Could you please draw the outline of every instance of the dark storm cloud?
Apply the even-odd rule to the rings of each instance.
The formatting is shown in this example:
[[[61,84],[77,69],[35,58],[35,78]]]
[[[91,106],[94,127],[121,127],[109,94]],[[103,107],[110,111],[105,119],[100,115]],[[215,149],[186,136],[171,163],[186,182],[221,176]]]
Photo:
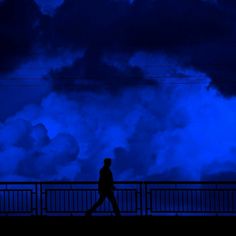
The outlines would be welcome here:
[[[47,32],[51,32],[50,39],[54,46],[61,47],[89,47],[87,46],[103,49],[116,42],[114,41],[119,35],[116,28],[121,28],[125,23],[125,17],[129,15],[129,3],[126,1],[114,1],[104,0],[94,1],[96,0],[81,1],[67,0],[57,11],[53,19],[49,19],[50,23],[46,20],[45,25]],[[48,37],[49,34],[45,35]]]
[[[102,58],[101,54],[96,51],[92,50],[88,50],[83,58],[78,60],[71,66],[66,67],[59,71],[53,70],[50,76],[53,80],[53,84],[55,89],[61,91],[94,91],[92,92],[108,91],[114,93],[118,92],[126,87],[132,87],[154,85],[155,82],[144,78],[143,71],[138,67],[129,65],[124,68],[119,68],[115,65],[109,64],[105,62]]]
[[[38,9],[34,2],[30,0],[9,0],[1,2],[0,7],[0,53],[0,73],[8,72],[14,69],[21,63],[32,58],[32,50],[36,41],[38,33],[37,25],[37,21],[40,14]]]
[[[54,32],[54,43],[59,46],[82,46],[86,47],[92,45],[97,48],[126,50],[135,51],[143,49],[152,51],[162,49],[169,51],[179,47],[216,39],[215,37],[220,38],[231,31],[231,24],[227,25],[231,20],[227,13],[214,5],[198,0],[181,0],[177,2],[172,0],[163,1],[141,0],[136,0],[132,5],[127,1],[120,1],[102,0],[98,1],[90,0],[86,1],[80,0],[67,0],[62,7],[58,10],[50,27],[49,30]]]
[[[235,14],[236,10],[234,1],[224,0],[219,1],[183,0],[178,1],[168,0],[164,1],[142,0],[136,0],[131,5],[129,1],[122,1],[100,0],[101,1],[89,0],[85,1],[79,0],[67,0],[57,11],[53,19],[49,19],[44,22],[45,42],[55,48],[88,48],[95,51],[99,49],[103,53],[107,52],[111,53],[122,52],[131,54],[136,51],[163,52],[175,57],[184,64],[192,66],[209,74],[213,79],[213,83],[224,95],[234,95],[236,91],[234,84],[235,71],[234,73],[236,50],[234,44],[236,38],[235,27]],[[101,64],[101,57],[97,57],[96,64]],[[118,87],[123,83],[118,82]]]
[[[61,50],[68,51],[82,49],[88,49],[94,56],[84,58],[84,63],[93,67],[89,73],[82,75],[88,79],[78,86],[81,90],[91,90],[98,82],[98,87],[106,82],[108,74],[115,78],[112,83],[111,89],[116,87],[120,88],[132,85],[145,83],[136,69],[130,68],[124,71],[118,71],[113,67],[103,62],[103,54],[122,52],[131,55],[136,51],[161,52],[176,57],[179,62],[205,72],[212,78],[212,83],[225,95],[236,95],[235,67],[236,51],[235,43],[236,35],[235,29],[236,11],[235,1],[231,0],[208,1],[198,0],[181,0],[177,1],[171,0],[139,0],[133,1],[121,0],[117,1],[113,0],[76,0],[56,1],[52,5],[44,1],[37,0],[37,4],[32,0],[17,1],[13,0],[1,1],[0,10],[1,20],[0,25],[1,29],[0,33],[1,39],[0,54],[1,73],[13,69],[21,63],[32,58],[34,54],[34,48],[38,47],[48,56],[57,54]],[[81,74],[81,61],[77,61],[71,68],[63,68],[55,73],[54,88],[61,89],[65,83],[66,87],[72,87],[78,84],[78,79],[66,79],[68,72],[68,77],[77,71]],[[54,13],[49,16],[41,14],[46,10],[52,8]],[[91,83],[91,73],[96,79],[95,84]],[[131,74],[139,79],[129,79]],[[100,73],[96,70],[100,66]]]

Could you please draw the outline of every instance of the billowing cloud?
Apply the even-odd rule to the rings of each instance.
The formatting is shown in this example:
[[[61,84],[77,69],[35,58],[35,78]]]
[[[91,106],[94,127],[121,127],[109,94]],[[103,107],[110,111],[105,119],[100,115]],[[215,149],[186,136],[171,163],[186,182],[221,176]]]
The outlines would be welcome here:
[[[172,57],[176,57],[179,62],[208,74],[212,78],[212,83],[224,96],[231,96],[235,94],[235,51],[234,42],[236,37],[235,24],[235,14],[236,10],[234,1],[228,0],[210,1],[190,0],[181,0],[177,2],[172,0],[163,1],[141,0],[134,0],[131,5],[129,1],[91,0],[55,0],[46,2],[42,0],[32,1],[24,0],[20,2],[15,0],[3,1],[0,7],[2,17],[1,24],[1,51],[0,62],[2,67],[1,72],[8,71],[16,67],[21,63],[31,60],[34,55],[44,52],[45,56],[51,56],[61,51],[77,50],[83,48],[95,54],[100,51],[96,63],[101,65],[103,56],[107,53],[124,53],[131,56],[139,50],[154,53],[163,52]],[[89,64],[93,63],[94,58],[90,58]]]
[[[53,88],[57,91],[69,92],[73,91],[77,91],[106,92],[110,92],[114,94],[118,92],[122,91],[126,88],[130,87],[149,86],[153,86],[157,83],[150,79],[145,79],[142,70],[138,66],[134,66],[124,63],[123,62],[123,66],[117,61],[111,58],[109,59],[104,58],[100,53],[88,50],[85,54],[83,58],[76,60],[73,65],[66,66],[57,70],[52,70],[48,77],[51,78]]]
[[[33,105],[27,107],[3,124],[0,133],[4,140],[1,148],[5,147],[2,156],[11,155],[7,170],[2,169],[2,173],[10,173],[27,178],[35,178],[62,179],[66,177],[70,179],[93,179],[97,178],[98,171],[104,157],[109,156],[115,161],[113,167],[116,178],[125,180],[130,179],[175,180],[195,180],[215,178],[215,174],[225,173],[235,173],[233,166],[236,164],[235,154],[236,146],[234,141],[236,137],[234,131],[236,116],[235,110],[236,100],[232,98],[225,98],[214,89],[208,87],[210,80],[207,76],[192,69],[184,68],[174,61],[163,56],[154,56],[150,54],[138,53],[129,61],[129,65],[136,65],[142,68],[146,76],[155,72],[169,75],[169,81],[163,81],[159,78],[155,78],[160,86],[128,88],[115,96],[108,93],[77,93],[63,94],[53,93],[44,99],[40,105]],[[152,67],[146,68],[144,62],[156,62]],[[168,62],[169,67],[162,67]],[[180,78],[182,83],[178,84]]]
[[[138,51],[146,51],[152,53],[161,52],[177,59],[181,63],[206,73],[212,78],[212,84],[221,92],[227,96],[234,95],[235,88],[234,83],[235,52],[233,44],[236,38],[235,25],[235,15],[236,9],[233,1],[216,1],[182,0],[177,2],[172,0],[163,1],[137,0],[131,4],[127,1],[110,1],[106,0],[98,1],[90,0],[86,1],[78,0],[68,0],[58,9],[53,18],[45,21],[42,27],[44,34],[45,43],[56,50],[58,48],[86,48],[95,55],[99,50],[99,55],[97,64],[101,63],[103,55],[107,53],[124,53],[130,56]],[[90,58],[90,63],[93,63],[94,58]],[[70,83],[69,78],[66,83]]]
[[[46,127],[42,124],[33,125],[28,121],[20,119],[14,119],[16,120],[9,121],[0,126],[0,145],[1,149],[0,156],[0,164],[1,162],[0,173],[1,179],[20,179],[22,180],[27,179],[31,180],[38,179],[54,179],[73,178],[73,169],[76,175],[80,167],[76,160],[79,154],[79,146],[73,137],[67,134],[59,133],[54,138],[49,138]],[[70,172],[71,163],[73,164],[72,168]]]
[[[53,16],[57,8],[63,4],[64,2],[64,0],[49,0],[51,1],[45,0],[34,0],[38,5],[39,6],[42,13],[48,15]]]
[[[7,0],[0,3],[0,12],[3,17],[0,23],[1,29],[0,59],[1,69],[1,79],[11,81],[10,75],[16,75],[29,65],[39,67],[35,61],[44,61],[42,70],[35,70],[40,87],[48,86],[47,95],[40,93],[45,99],[35,101],[30,94],[40,90],[12,90],[4,98],[6,102],[16,93],[21,91],[30,105],[13,115],[1,124],[0,133],[0,179],[94,179],[104,156],[111,156],[114,160],[114,169],[118,179],[217,179],[235,178],[235,172],[235,97],[235,51],[234,42],[236,37],[235,28],[235,2],[230,0],[206,1],[195,0],[163,1],[141,0],[130,1],[90,0],[68,0],[51,2]],[[51,58],[67,58],[67,60],[49,62]],[[11,114],[19,109],[17,102],[12,107]],[[75,55],[79,51],[86,52],[80,57]],[[32,69],[28,77],[34,77]]]

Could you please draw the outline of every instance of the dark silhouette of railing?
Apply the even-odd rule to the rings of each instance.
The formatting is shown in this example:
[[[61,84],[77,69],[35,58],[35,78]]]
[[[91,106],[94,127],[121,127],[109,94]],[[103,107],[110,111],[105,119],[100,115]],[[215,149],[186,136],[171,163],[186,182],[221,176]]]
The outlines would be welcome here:
[[[145,205],[146,209],[145,211],[147,215],[187,215],[191,214],[198,215],[236,215],[236,182],[163,182],[159,183],[155,182],[149,182],[145,184],[146,203]]]
[[[122,215],[134,216],[151,215],[222,215],[236,215],[236,182],[142,182],[130,181],[128,182],[115,182],[116,189],[115,194]],[[11,215],[18,216],[78,216],[83,215],[92,206],[99,196],[97,188],[97,182],[0,182],[0,215],[5,216]],[[113,213],[109,202],[107,200],[97,211],[94,215],[112,215]]]

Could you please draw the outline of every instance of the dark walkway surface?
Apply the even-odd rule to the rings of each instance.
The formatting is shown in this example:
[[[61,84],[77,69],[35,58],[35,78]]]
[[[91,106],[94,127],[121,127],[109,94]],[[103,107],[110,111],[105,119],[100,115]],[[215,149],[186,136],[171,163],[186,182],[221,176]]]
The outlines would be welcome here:
[[[211,233],[215,232],[216,233],[223,232],[224,234],[228,232],[235,234],[236,226],[236,218],[232,217],[122,217],[118,218],[114,217],[93,217],[89,218],[83,217],[22,217],[16,218],[12,217],[6,218],[2,217],[0,220],[0,227],[8,230],[8,232],[12,230],[18,230],[25,233],[29,233],[32,235],[44,234],[51,232],[55,235],[58,233],[64,233],[61,235],[81,235],[80,232],[84,232],[89,233],[95,230],[97,236],[101,233],[104,235],[126,235],[126,232],[132,233],[132,235],[139,235],[136,233],[144,232],[148,235],[166,235],[167,232],[174,231],[176,236],[179,233],[186,233],[189,235],[196,235],[193,233],[204,233],[208,229]],[[166,234],[158,234],[164,230]]]

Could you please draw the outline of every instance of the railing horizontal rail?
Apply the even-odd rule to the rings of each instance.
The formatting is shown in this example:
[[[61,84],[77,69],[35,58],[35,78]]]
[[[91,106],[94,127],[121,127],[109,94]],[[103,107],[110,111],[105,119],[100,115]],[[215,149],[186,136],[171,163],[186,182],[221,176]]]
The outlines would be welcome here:
[[[173,185],[178,184],[176,185],[189,184],[199,184],[197,185],[204,184],[208,184],[212,185],[217,184],[217,185],[228,184],[236,184],[236,181],[192,181],[116,181],[113,183],[118,184],[162,184],[169,184]],[[14,184],[21,184],[25,185],[34,184],[96,184],[99,182],[95,181],[27,181],[29,182],[21,181],[6,181],[4,182],[0,182],[0,185],[7,184],[13,185]]]

